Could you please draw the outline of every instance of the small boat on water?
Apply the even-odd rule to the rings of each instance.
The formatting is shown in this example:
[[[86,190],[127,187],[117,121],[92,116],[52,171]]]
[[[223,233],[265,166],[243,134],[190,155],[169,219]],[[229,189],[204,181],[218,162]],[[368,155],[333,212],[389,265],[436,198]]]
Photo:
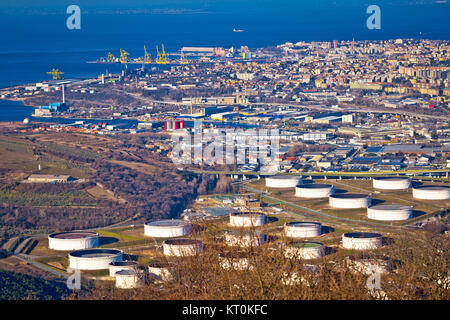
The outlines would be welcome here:
[[[244,32],[244,30],[240,29],[235,29],[234,27],[233,32]]]

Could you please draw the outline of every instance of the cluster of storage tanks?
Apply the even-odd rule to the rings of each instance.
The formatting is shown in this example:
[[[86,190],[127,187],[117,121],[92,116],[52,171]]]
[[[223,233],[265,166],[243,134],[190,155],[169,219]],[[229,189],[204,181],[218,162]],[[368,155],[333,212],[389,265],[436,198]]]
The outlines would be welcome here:
[[[140,286],[142,282],[142,276],[138,270],[138,264],[133,261],[124,261],[124,252],[118,249],[96,248],[99,244],[99,234],[95,232],[76,231],[53,233],[48,236],[49,248],[54,250],[69,251],[69,268],[81,270],[102,270],[109,269],[110,276],[116,278],[116,288],[135,288]],[[405,220],[410,218],[412,214],[412,207],[403,205],[387,204],[371,206],[371,195],[350,193],[336,194],[333,185],[327,184],[310,184],[302,185],[302,179],[298,176],[273,176],[266,178],[266,186],[273,188],[295,188],[295,196],[303,198],[329,198],[329,206],[335,208],[367,208],[368,219],[390,221]],[[192,225],[188,222],[181,220],[160,220],[144,224],[144,234],[149,237],[156,238],[166,238],[162,246],[164,255],[171,257],[183,257],[196,255],[204,251],[203,243],[199,240],[183,238],[192,232]],[[226,231],[224,236],[226,244],[232,247],[239,247],[243,248],[262,245],[266,242],[266,235],[259,231],[242,231],[243,229],[262,226],[267,222],[265,214],[253,213],[232,213],[229,217],[229,225],[241,230]],[[342,235],[342,248],[356,250],[372,250],[382,247],[382,235],[378,233],[366,232],[350,232]],[[325,254],[324,246],[321,242],[290,242],[284,250],[286,258],[317,259]],[[322,225],[317,222],[289,222],[284,225],[283,231],[285,236],[292,239],[299,239],[319,237],[322,233]],[[445,186],[424,186],[413,188],[413,197],[418,199],[431,200],[445,200],[450,198],[450,188]],[[411,182],[409,178],[393,177],[395,178],[373,178],[373,187],[382,190],[405,190],[411,187]],[[163,280],[169,280],[172,276],[170,265],[154,263],[149,265],[148,272]],[[246,270],[251,267],[244,258],[235,257],[231,260],[222,256],[222,267]],[[355,263],[355,268],[365,268],[364,262]]]

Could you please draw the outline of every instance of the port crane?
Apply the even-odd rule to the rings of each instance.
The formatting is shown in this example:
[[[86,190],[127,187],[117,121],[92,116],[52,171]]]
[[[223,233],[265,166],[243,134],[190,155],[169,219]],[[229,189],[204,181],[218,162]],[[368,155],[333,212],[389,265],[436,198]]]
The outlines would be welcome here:
[[[110,52],[109,52],[107,56],[107,62],[116,62],[116,59],[114,55]]]
[[[123,63],[127,63],[129,59],[129,57],[128,59],[129,53],[127,51],[120,49],[120,62]]]
[[[147,52],[146,47],[144,44],[144,53],[145,51],[144,59],[143,63],[146,64],[152,63],[151,62],[150,54]]]
[[[167,54],[166,54],[164,49],[164,45],[162,43],[162,53],[159,52],[158,46],[156,46],[157,54],[157,58],[155,60],[156,63],[159,64],[167,64],[169,63],[167,59]]]
[[[53,79],[53,80],[57,80],[61,79],[61,75],[65,73],[63,72],[62,72],[58,69],[52,69],[51,71],[47,72],[47,74],[51,74]]]
[[[186,59],[183,51],[181,49],[180,60],[180,64],[188,64],[188,63],[187,59]]]

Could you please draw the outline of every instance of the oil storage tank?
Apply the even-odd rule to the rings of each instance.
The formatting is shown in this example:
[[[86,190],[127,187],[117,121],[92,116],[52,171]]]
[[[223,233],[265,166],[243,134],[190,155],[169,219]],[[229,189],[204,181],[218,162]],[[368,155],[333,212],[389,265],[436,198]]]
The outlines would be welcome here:
[[[367,208],[371,203],[371,196],[366,194],[346,193],[341,194],[337,194],[329,196],[329,205],[333,208],[345,208],[349,209],[360,208]]]
[[[237,247],[241,247],[245,248],[254,246],[252,247],[258,246],[264,244],[266,240],[266,236],[264,233],[256,231],[255,232],[249,231],[226,230],[225,235],[225,241],[228,246]]]
[[[108,249],[99,248],[95,249],[90,249],[80,250],[74,251],[69,254],[69,267],[73,269],[86,270],[100,270],[109,269],[110,263],[124,260],[123,259],[123,251],[116,249]]]
[[[116,272],[115,276],[116,282],[116,288],[125,289],[133,289],[138,288],[142,286],[142,281],[140,276],[137,270],[121,270],[117,272]]]
[[[322,243],[314,242],[296,242],[288,245],[285,249],[285,256],[290,259],[302,259],[307,260],[320,258],[324,256],[324,246]]]
[[[295,188],[295,195],[296,197],[307,198],[324,198],[329,197],[329,196],[334,194],[334,186],[329,184],[303,184],[305,185],[300,185]]]
[[[129,270],[136,271],[138,270],[138,266],[137,262],[133,261],[114,261],[109,264],[109,268],[110,276],[113,277],[114,277],[117,272],[121,270]]]
[[[48,236],[49,245],[49,249],[61,251],[68,251],[86,249],[96,247],[99,245],[99,234],[95,232],[77,231],[70,232],[63,232],[53,233]]]
[[[263,226],[266,222],[266,216],[262,214],[256,213],[247,213],[239,212],[237,213],[230,213],[230,225],[234,227],[256,227]]]
[[[284,226],[284,232],[287,237],[294,238],[304,238],[317,237],[321,235],[321,224],[317,222],[287,222]]]
[[[373,181],[373,187],[377,189],[386,190],[401,190],[408,189],[411,185],[411,179],[407,177],[380,177],[378,178],[374,178]]]
[[[163,241],[163,251],[164,255],[169,256],[181,257],[186,256],[193,256],[202,252],[203,250],[203,244],[200,240],[188,239],[174,239],[170,240]]]
[[[440,186],[428,186],[414,187],[413,190],[413,197],[417,199],[430,200],[446,200],[450,199],[450,187],[442,185]]]
[[[154,261],[149,264],[148,269],[149,274],[158,280],[165,281],[169,281],[173,279],[173,275],[175,268],[175,266],[171,264]]]
[[[144,223],[144,234],[149,237],[158,238],[168,238],[181,237],[190,234],[191,230],[191,224],[183,220],[174,219],[170,220],[162,220]]]
[[[293,188],[302,183],[302,177],[300,176],[286,175],[275,175],[277,176],[266,177],[265,179],[266,187],[275,188]]]
[[[379,205],[373,206],[367,208],[367,214],[368,218],[374,220],[391,221],[395,221],[406,220],[411,218],[412,212],[412,207],[404,205],[394,204],[383,204]]]
[[[347,249],[362,250],[370,250],[380,248],[382,245],[382,235],[378,233],[362,232],[349,232],[351,233],[346,233],[342,235],[342,242],[343,248]]]

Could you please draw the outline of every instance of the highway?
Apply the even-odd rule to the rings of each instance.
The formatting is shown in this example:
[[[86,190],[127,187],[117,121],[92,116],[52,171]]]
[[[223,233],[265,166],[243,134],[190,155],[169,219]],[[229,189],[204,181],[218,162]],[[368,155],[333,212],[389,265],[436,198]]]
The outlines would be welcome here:
[[[368,107],[364,107],[360,106],[356,107],[352,105],[345,105],[338,109],[343,109],[348,112],[371,113],[380,113],[397,114],[406,116],[410,116],[420,118],[432,119],[437,120],[444,120],[442,115],[431,115],[420,113],[416,113],[408,111],[402,110],[393,109],[385,110],[381,110]],[[272,107],[288,107],[303,108],[312,110],[327,111],[336,111],[330,107],[322,104],[318,105],[312,105],[288,103],[262,103],[249,103],[246,105],[253,106],[260,106],[262,105]],[[131,96],[142,101],[161,104],[181,106],[191,106],[191,103],[186,103],[175,101],[169,101],[157,100],[149,98],[142,97],[138,94],[130,93],[124,90],[114,89],[114,90]]]

